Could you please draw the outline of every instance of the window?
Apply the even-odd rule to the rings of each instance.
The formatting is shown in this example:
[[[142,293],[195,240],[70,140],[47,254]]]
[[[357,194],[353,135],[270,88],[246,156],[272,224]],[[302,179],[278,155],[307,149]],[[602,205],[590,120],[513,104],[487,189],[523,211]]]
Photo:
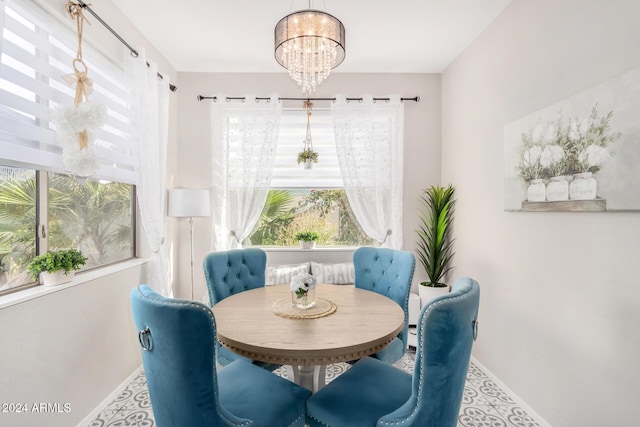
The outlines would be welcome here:
[[[371,245],[377,244],[363,232],[351,210],[343,185],[335,147],[330,110],[313,110],[311,118],[311,130],[314,150],[319,153],[319,159],[312,169],[304,169],[302,165],[297,165],[297,154],[302,148],[302,144],[306,131],[306,112],[302,110],[284,110],[281,117],[279,135],[270,190],[262,214],[249,240],[251,245],[262,246],[297,246],[295,235],[298,231],[314,230],[319,234],[318,245],[323,246],[348,246]]]
[[[26,271],[26,266],[35,255],[46,252],[45,248],[53,249],[78,248],[88,257],[84,270],[134,257],[134,187],[129,184],[97,180],[82,182],[71,176],[9,167],[0,167],[0,293],[30,285],[33,281]]]
[[[131,115],[128,91],[122,68],[84,42],[82,51],[94,84],[91,99],[107,106],[108,116],[106,125],[96,131],[94,149],[101,167],[94,178],[82,181],[64,173],[61,148],[56,139],[55,127],[51,120],[52,110],[59,105],[73,105],[74,88],[63,81],[62,76],[73,72],[71,64],[74,57],[77,41],[75,32],[55,19],[30,0],[5,0],[0,15],[2,36],[0,64],[0,293],[12,291],[34,283],[24,270],[31,258],[49,249],[78,248],[89,258],[85,270],[133,257],[135,244],[134,175],[129,119]]]

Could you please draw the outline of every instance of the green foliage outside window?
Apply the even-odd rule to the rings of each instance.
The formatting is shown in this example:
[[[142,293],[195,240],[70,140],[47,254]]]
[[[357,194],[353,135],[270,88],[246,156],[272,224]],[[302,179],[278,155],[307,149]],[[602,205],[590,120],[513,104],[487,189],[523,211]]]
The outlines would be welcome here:
[[[376,243],[364,233],[353,215],[344,190],[308,190],[303,192],[292,190],[270,190],[264,207],[254,232],[250,237],[250,244],[258,246],[298,246],[297,233],[312,230],[318,234],[317,244],[323,246],[349,246],[372,245]]]

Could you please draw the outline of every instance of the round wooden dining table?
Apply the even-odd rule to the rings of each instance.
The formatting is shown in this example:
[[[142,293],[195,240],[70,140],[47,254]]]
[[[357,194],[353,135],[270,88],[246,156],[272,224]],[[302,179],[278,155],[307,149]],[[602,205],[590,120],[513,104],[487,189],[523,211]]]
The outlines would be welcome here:
[[[321,284],[316,286],[316,298],[330,302],[336,310],[327,315],[315,318],[293,318],[280,315],[274,311],[274,303],[292,296],[288,285],[268,286],[239,293],[226,298],[214,305],[212,309],[216,320],[217,338],[221,344],[236,353],[254,360],[276,364],[291,365],[295,381],[314,391],[324,386],[324,367],[329,364],[356,360],[379,351],[391,342],[403,328],[405,316],[401,307],[394,301],[380,294],[350,286]]]

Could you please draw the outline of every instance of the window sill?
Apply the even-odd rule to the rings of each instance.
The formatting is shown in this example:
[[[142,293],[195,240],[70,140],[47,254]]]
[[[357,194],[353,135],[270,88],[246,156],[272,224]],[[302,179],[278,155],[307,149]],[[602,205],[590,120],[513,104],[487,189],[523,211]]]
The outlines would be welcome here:
[[[78,285],[122,271],[148,262],[147,258],[135,258],[126,261],[85,272],[75,274],[72,281],[58,286],[44,286],[40,285],[6,295],[0,297],[0,310],[7,307],[15,305]]]
[[[261,249],[267,252],[301,252],[299,251],[308,252],[352,252],[359,248],[359,246],[345,247],[347,246],[339,247],[317,247],[309,249],[303,249],[299,247],[265,247],[255,246],[253,247]]]

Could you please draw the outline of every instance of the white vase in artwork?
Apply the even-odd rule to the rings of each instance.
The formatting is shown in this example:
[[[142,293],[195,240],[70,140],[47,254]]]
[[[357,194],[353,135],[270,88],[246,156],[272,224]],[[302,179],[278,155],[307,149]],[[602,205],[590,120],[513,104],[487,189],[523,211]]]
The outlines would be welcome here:
[[[565,176],[558,176],[556,177],[552,177],[546,187],[546,199],[549,201],[565,201],[569,199],[569,182]]]
[[[595,178],[591,172],[585,172],[583,173],[575,174],[574,178],[569,187],[569,195],[570,199],[579,200],[591,200],[596,198],[597,192],[597,183]]]
[[[312,169],[313,163],[311,159],[306,159],[304,163],[304,169]]]
[[[546,200],[546,187],[542,179],[535,179],[531,180],[527,189],[527,201],[534,202],[540,202]]]
[[[72,270],[65,274],[64,270],[61,270],[50,273],[48,272],[41,272],[40,277],[41,281],[44,286],[56,286],[65,283],[70,282],[73,278],[75,272]]]
[[[421,303],[421,307],[423,307],[433,299],[442,295],[444,295],[450,292],[450,286],[448,285],[445,287],[433,287],[427,286],[420,284],[418,287]]]

